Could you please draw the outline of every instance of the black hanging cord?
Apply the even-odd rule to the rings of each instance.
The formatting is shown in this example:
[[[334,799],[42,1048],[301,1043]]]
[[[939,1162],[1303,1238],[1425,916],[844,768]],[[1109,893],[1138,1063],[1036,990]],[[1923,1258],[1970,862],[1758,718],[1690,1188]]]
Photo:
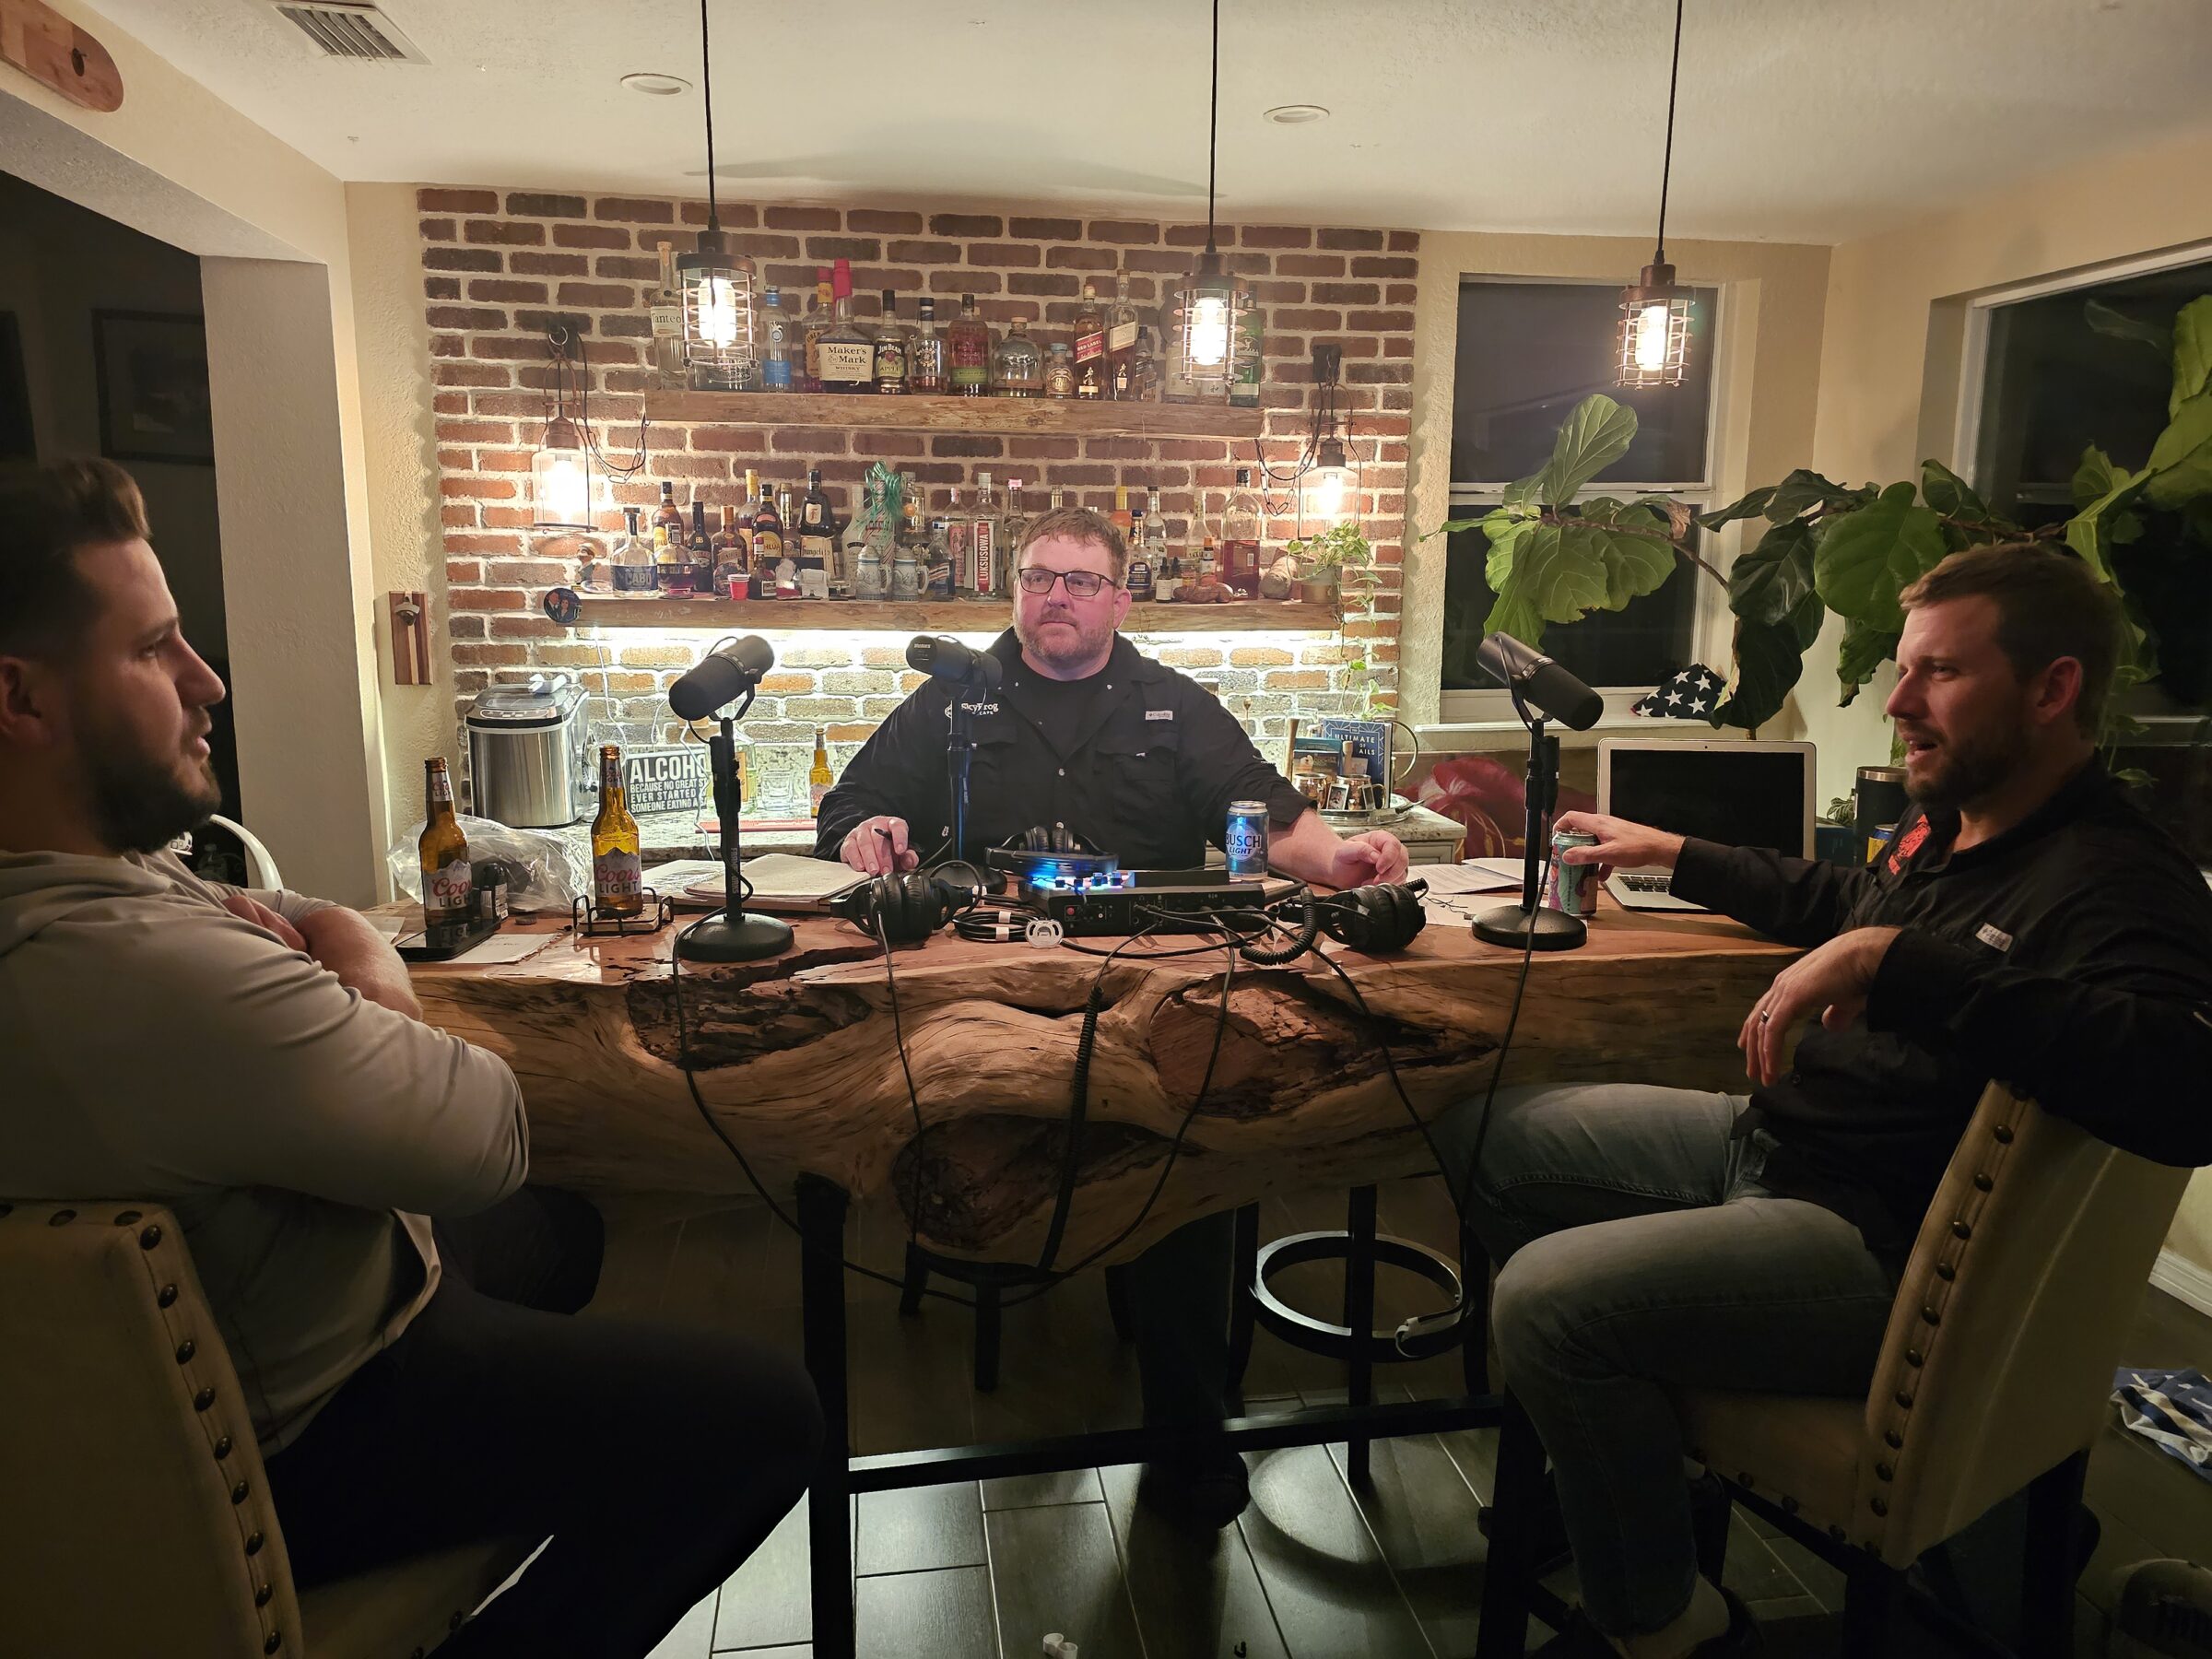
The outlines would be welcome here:
[[[1655,263],[1665,265],[1665,229],[1668,192],[1671,176],[1671,152],[1675,121],[1684,0],[1677,0],[1670,72],[1669,100],[1663,164],[1663,177]]]
[[[1218,137],[1218,82],[1219,0],[1212,0],[1211,65],[1209,89],[1208,214],[1206,253],[1216,253],[1215,220],[1215,199]]]
[[[715,156],[712,100],[712,76],[708,15],[708,0],[700,0],[702,65],[702,100],[704,107],[709,197],[708,230],[717,235],[720,231],[716,189]]]

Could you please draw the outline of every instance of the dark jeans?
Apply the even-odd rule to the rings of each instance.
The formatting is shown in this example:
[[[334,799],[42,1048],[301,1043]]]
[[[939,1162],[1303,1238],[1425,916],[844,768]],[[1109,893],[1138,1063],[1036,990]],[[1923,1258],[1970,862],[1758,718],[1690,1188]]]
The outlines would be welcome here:
[[[743,1338],[614,1319],[573,1317],[596,1285],[602,1232],[596,1211],[571,1194],[527,1187],[492,1210],[436,1227],[444,1273],[437,1291],[397,1341],[354,1374],[291,1446],[267,1461],[267,1476],[297,1582],[301,1587],[446,1546],[504,1536],[552,1540],[517,1583],[438,1651],[455,1659],[564,1655],[641,1659],[688,1610],[735,1570],[804,1493],[823,1426],[812,1384],[794,1359]]]

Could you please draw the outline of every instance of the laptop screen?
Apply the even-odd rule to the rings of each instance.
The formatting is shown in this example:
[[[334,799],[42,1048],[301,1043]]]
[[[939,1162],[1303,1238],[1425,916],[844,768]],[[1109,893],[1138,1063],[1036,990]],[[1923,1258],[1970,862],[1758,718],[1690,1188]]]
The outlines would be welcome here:
[[[1803,752],[1726,747],[1705,748],[1667,744],[1648,747],[1615,747],[1610,754],[1609,811],[1616,816],[1674,832],[1727,844],[1762,847],[1803,856],[1807,837],[1806,772],[1812,757]]]

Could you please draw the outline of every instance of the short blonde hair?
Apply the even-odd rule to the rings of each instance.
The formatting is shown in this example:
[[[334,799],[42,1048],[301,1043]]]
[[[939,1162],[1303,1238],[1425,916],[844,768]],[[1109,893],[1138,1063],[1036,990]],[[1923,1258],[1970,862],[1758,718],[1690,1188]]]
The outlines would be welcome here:
[[[1101,545],[1109,556],[1111,578],[1118,587],[1125,583],[1130,551],[1123,535],[1109,518],[1092,510],[1080,507],[1065,507],[1044,513],[1030,523],[1014,555],[1015,567],[1018,570],[1021,555],[1032,545],[1050,536]]]

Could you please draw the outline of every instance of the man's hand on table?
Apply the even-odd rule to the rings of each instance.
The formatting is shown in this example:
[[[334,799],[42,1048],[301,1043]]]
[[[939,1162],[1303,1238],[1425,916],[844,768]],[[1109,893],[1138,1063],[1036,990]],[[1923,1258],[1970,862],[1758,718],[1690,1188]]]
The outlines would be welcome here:
[[[865,820],[848,833],[840,845],[840,859],[848,866],[872,876],[917,869],[921,857],[908,845],[908,824],[897,817],[878,816]]]
[[[1784,969],[1747,1016],[1737,1043],[1746,1057],[1746,1074],[1760,1086],[1770,1086],[1787,1072],[1792,1029],[1800,1017],[1815,1011],[1829,1030],[1843,1030],[1863,1014],[1866,999],[1886,952],[1900,930],[1893,926],[1854,928],[1826,942]]]
[[[1406,879],[1410,858],[1403,843],[1390,831],[1378,830],[1361,832],[1341,841],[1331,856],[1325,884],[1339,888],[1350,888],[1372,883],[1396,883]]]

